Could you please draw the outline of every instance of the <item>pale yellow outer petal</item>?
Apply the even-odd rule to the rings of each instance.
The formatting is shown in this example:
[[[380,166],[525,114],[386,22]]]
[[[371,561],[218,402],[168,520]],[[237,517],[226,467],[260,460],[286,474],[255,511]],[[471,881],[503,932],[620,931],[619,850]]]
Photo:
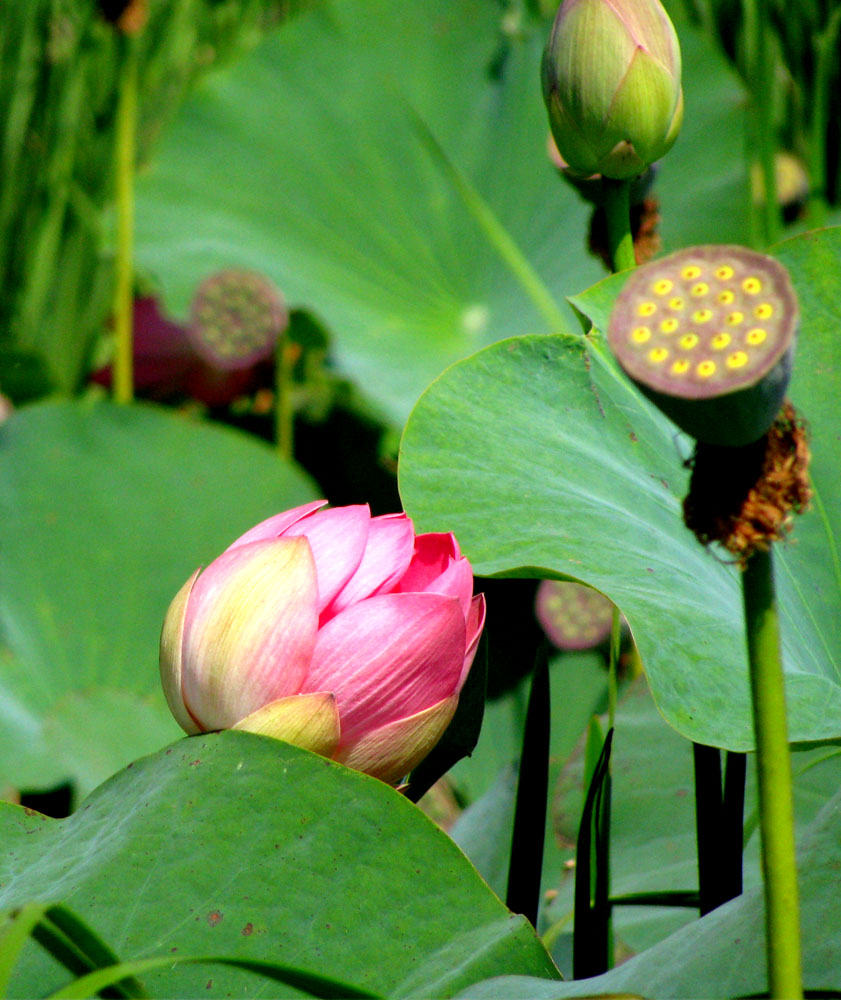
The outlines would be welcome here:
[[[339,741],[340,731],[339,715],[334,694],[318,693],[288,696],[267,704],[236,723],[233,728],[279,739],[327,757],[332,755]]]
[[[165,617],[160,640],[159,665],[162,684],[165,696],[170,709],[179,725],[190,735],[201,732],[184,705],[181,686],[182,670],[182,643],[186,610],[191,590],[201,570],[197,569],[187,581],[172,601]]]
[[[421,762],[439,741],[454,715],[458,702],[457,695],[442,701],[424,711],[384,726],[368,734],[334,755],[335,759],[349,767],[369,774],[391,784],[395,784]]]

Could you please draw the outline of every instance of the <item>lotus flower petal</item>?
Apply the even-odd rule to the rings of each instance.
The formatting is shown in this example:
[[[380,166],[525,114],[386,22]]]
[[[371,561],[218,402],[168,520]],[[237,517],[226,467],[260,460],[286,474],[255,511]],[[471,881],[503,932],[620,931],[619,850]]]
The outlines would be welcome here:
[[[201,570],[197,569],[180,590],[171,603],[164,620],[160,644],[160,673],[165,696],[169,707],[180,726],[191,735],[201,731],[184,705],[182,690],[182,649],[185,618],[189,599],[194,584]]]
[[[392,784],[397,782],[411,771],[425,758],[441,737],[452,719],[458,703],[458,696],[452,696],[427,709],[393,723],[388,724],[368,733],[336,754],[336,759],[348,766],[365,772]]]
[[[298,521],[285,531],[284,537],[306,536],[310,544],[317,569],[318,589],[318,609],[320,614],[326,609],[360,566],[365,551],[371,520],[368,505],[355,505],[324,510]]]
[[[326,756],[332,755],[336,748],[340,735],[339,715],[335,697],[330,693],[317,693],[293,695],[268,703],[238,722],[233,728],[284,740],[295,745]]]
[[[298,693],[313,652],[317,630],[316,585],[315,566],[307,539],[280,539],[254,542],[225,552],[203,572],[193,586],[185,619],[182,660],[182,687],[185,706],[203,730],[226,729],[271,700]]]
[[[267,519],[257,525],[241,536],[230,546],[228,550],[237,548],[255,541],[275,539],[283,535],[287,529],[326,505],[327,501],[319,500],[292,509]]]
[[[412,522],[404,513],[375,517],[370,521],[367,541],[361,563],[355,572],[322,615],[322,622],[332,617],[348,605],[393,588],[408,569],[413,556],[415,540]]]
[[[456,693],[463,666],[466,644],[465,620],[456,599],[433,594],[391,594],[373,597],[351,606],[324,625],[319,631],[311,668],[306,678],[304,691],[332,690],[340,706],[342,733],[341,747],[355,740],[364,732],[414,714]]]

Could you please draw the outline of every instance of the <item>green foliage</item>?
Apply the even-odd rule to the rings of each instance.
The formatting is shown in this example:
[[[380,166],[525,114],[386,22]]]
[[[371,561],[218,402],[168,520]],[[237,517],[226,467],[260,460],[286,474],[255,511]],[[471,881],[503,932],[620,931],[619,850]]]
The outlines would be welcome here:
[[[291,22],[230,71],[215,76],[187,103],[158,160],[138,184],[138,262],[161,285],[168,310],[183,317],[198,281],[217,268],[242,265],[269,275],[294,306],[306,307],[322,318],[331,331],[333,359],[392,427],[400,429],[418,395],[448,364],[493,341],[519,333],[572,329],[572,318],[561,304],[564,296],[598,277],[598,266],[583,253],[588,209],[554,173],[546,155],[548,124],[539,91],[539,61],[548,26],[491,2],[396,4],[383,0],[331,0],[323,9]],[[745,240],[747,232],[744,173],[732,153],[742,142],[741,91],[733,75],[698,32],[687,27],[683,43],[687,119],[679,141],[661,166],[658,182],[666,247],[712,239]]]
[[[4,4],[0,55],[0,388],[19,402],[44,393],[46,383],[67,393],[77,389],[87,370],[96,339],[104,332],[111,292],[110,227],[107,211],[111,198],[114,116],[121,49],[118,32],[99,17],[95,0],[29,0]],[[189,85],[211,64],[227,60],[284,13],[291,4],[282,0],[266,4],[257,0],[151,0],[149,23],[139,39],[141,93],[140,160],[147,161],[162,129],[171,120]]]
[[[263,444],[232,431],[190,421],[149,406],[122,407],[91,402],[43,404],[23,409],[0,428],[0,547],[3,553],[3,584],[0,602],[0,781],[13,787],[41,787],[72,779],[83,794],[138,755],[152,751],[180,734],[163,699],[157,669],[157,641],[166,607],[195,567],[206,564],[239,534],[258,521],[316,496],[306,477]]]
[[[523,337],[495,346],[450,369],[424,394],[409,423],[401,447],[401,495],[421,530],[453,529],[479,574],[570,577],[587,583],[607,594],[625,614],[642,657],[656,703],[668,722],[691,740],[738,750],[753,746],[738,583],[735,570],[701,548],[682,523],[679,504],[686,487],[688,451],[673,429],[626,381],[606,353],[600,336],[593,337]],[[792,740],[811,741],[841,737],[841,649],[837,624],[841,603],[836,551],[841,512],[829,486],[841,461],[835,430],[836,390],[832,358],[838,353],[841,230],[827,230],[783,243],[777,252],[791,270],[803,316],[792,397],[801,404],[813,430],[813,476],[817,489],[814,509],[798,521],[795,543],[779,553],[779,582]],[[575,299],[601,329],[622,276],[601,283],[588,296]]]
[[[9,909],[32,899],[61,899],[126,961],[168,955],[203,955],[283,963],[343,981],[358,988],[398,996],[450,996],[471,983],[506,971],[551,978],[553,965],[526,923],[510,916],[447,837],[399,794],[376,780],[277,741],[236,731],[184,740],[125,769],[96,791],[75,815],[57,822],[7,804],[0,808],[0,838],[7,849],[0,864],[0,908]],[[145,986],[154,995],[173,997],[265,996],[265,981],[235,969],[179,967],[144,974]],[[28,996],[61,986],[68,976],[39,949],[28,945],[13,978],[10,996]]]

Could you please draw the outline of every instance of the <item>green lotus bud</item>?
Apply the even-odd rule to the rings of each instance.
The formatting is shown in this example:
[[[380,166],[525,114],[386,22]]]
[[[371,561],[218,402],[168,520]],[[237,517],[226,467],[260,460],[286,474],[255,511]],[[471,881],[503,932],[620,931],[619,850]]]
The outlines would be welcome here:
[[[554,137],[561,156],[572,169],[586,175],[598,173],[613,179],[626,179],[639,174],[671,148],[680,129],[683,115],[680,48],[675,30],[659,0],[564,0],[557,14],[542,62],[543,91]]]
[[[715,245],[687,248],[633,270],[616,301],[609,324],[608,337],[610,346],[626,373],[651,400],[684,431],[707,445],[743,446],[761,438],[768,431],[781,408],[790,375],[799,314],[797,301],[787,270],[774,258],[737,246]]]

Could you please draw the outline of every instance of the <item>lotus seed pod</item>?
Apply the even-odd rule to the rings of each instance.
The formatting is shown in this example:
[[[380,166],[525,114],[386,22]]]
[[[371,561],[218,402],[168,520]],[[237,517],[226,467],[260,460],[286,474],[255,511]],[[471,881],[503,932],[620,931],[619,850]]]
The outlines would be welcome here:
[[[613,308],[608,331],[609,343],[621,366],[638,387],[686,433],[707,444],[741,446],[759,439],[768,431],[783,403],[789,379],[798,324],[798,304],[788,273],[777,260],[736,245],[690,247],[638,268],[631,274]]]
[[[288,323],[288,315],[282,295],[268,279],[257,273],[240,270],[225,270],[209,277],[200,284],[192,303],[189,336],[196,350],[209,365],[226,370],[244,369],[272,356],[278,339]]]
[[[564,650],[581,650],[598,646],[608,638],[612,624],[613,604],[607,597],[590,587],[569,581],[543,580],[538,588],[535,603],[535,614],[546,635],[555,646]]]

